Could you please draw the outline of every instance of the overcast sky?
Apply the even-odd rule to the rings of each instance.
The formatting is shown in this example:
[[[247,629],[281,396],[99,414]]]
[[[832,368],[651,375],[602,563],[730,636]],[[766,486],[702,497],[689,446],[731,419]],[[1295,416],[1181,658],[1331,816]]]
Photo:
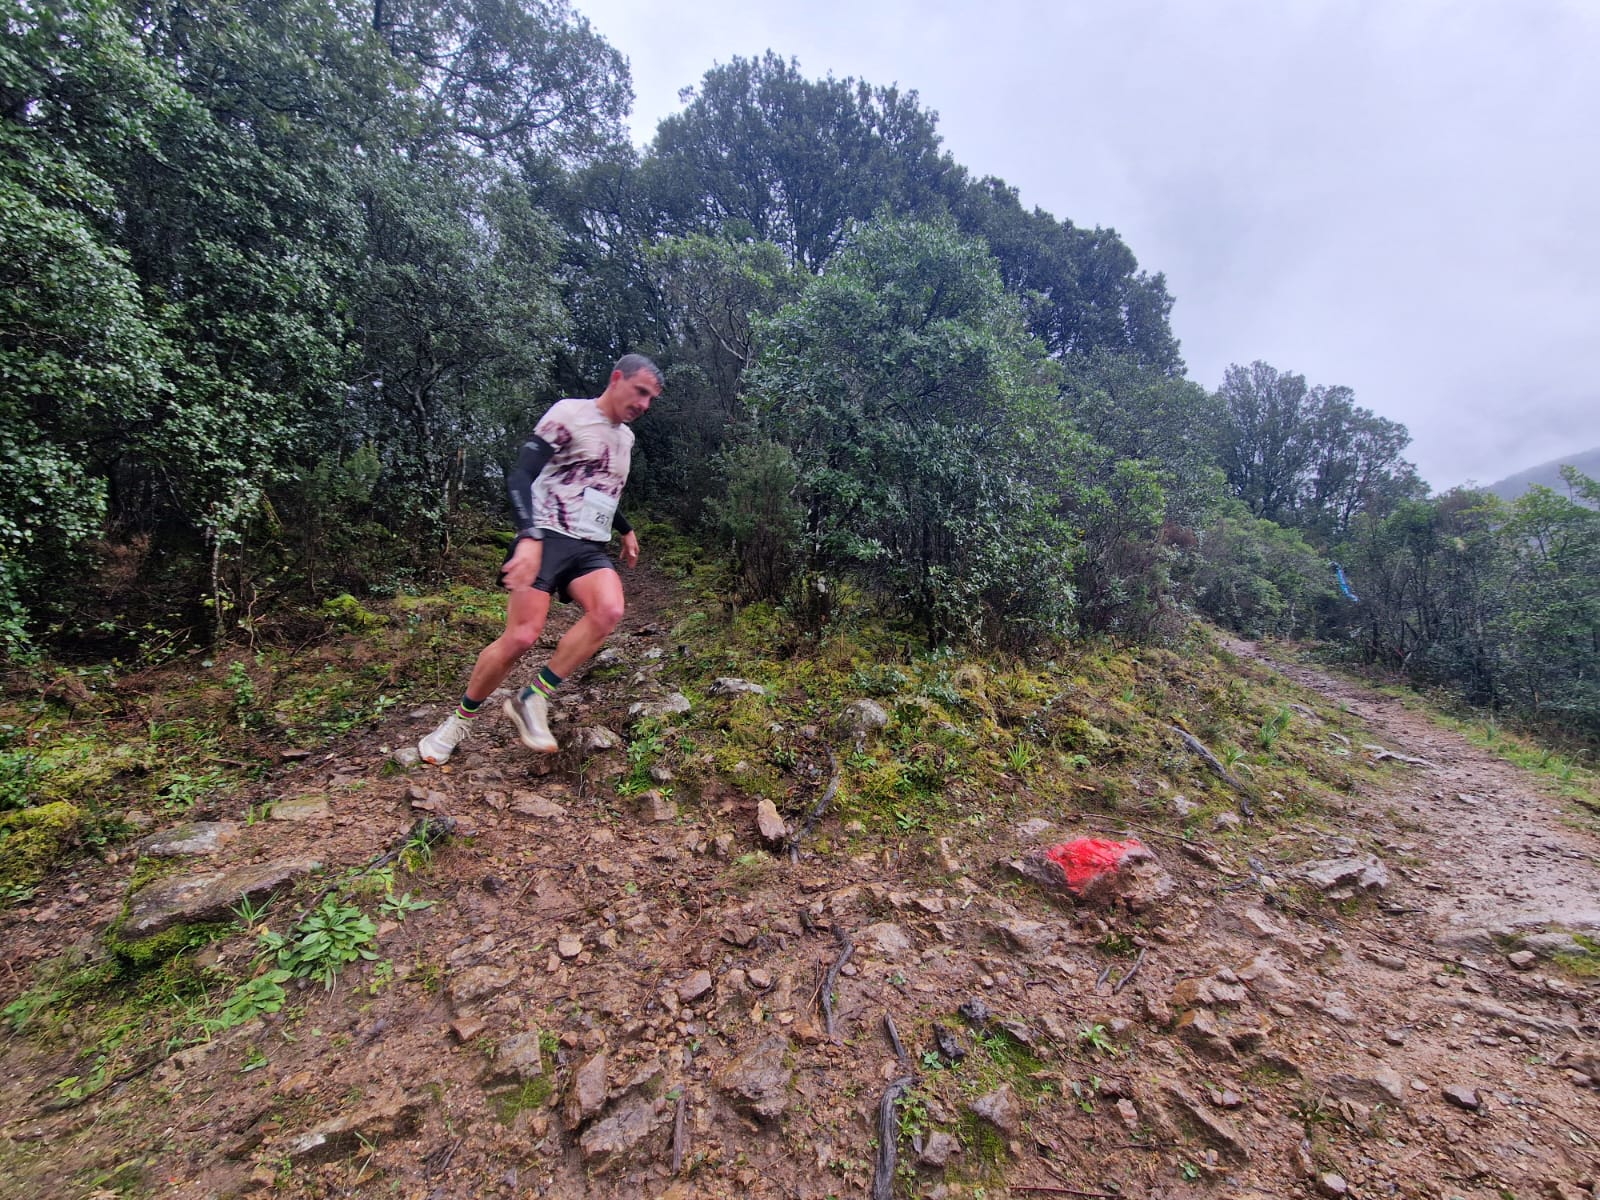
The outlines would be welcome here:
[[[1436,490],[1471,479],[1486,483],[1549,459],[1600,445],[1600,0],[965,0],[690,0],[574,0],[599,31],[630,60],[636,98],[632,133],[641,145],[713,63],[772,50],[796,58],[807,77],[850,76],[912,90],[937,114],[946,149],[975,175],[997,175],[1020,189],[1023,201],[1080,225],[1116,228],[1147,271],[1165,273],[1190,378],[1215,389],[1228,365],[1261,359],[1316,383],[1352,386],[1360,404],[1410,427],[1412,458]]]

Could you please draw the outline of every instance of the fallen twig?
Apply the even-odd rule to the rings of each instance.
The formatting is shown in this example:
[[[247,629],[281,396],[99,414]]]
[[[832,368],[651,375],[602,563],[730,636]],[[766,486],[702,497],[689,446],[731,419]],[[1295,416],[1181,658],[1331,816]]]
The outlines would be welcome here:
[[[843,948],[831,967],[827,968],[827,975],[822,977],[822,1019],[827,1028],[827,1036],[831,1041],[834,1036],[834,983],[838,978],[838,968],[848,962],[856,950],[856,944],[850,940],[850,935],[842,930],[834,930],[838,935],[838,941]]]
[[[894,1180],[897,1162],[898,1128],[894,1113],[895,1106],[904,1090],[913,1082],[913,1075],[904,1075],[891,1082],[885,1090],[878,1109],[878,1147],[870,1195],[872,1200],[892,1200]]]
[[[791,862],[798,862],[799,843],[810,833],[835,796],[840,785],[842,777],[842,770],[833,749],[829,748],[827,752],[833,772],[832,778],[822,797],[814,807],[799,830],[791,837],[788,848]]]
[[[1014,1192],[1020,1192],[1061,1195],[1080,1197],[1103,1198],[1107,1200],[1119,1200],[1116,1194],[1099,1191],[1092,1191],[1045,1185],[1028,1185],[1010,1184],[1009,1189]]]
[[[898,1033],[892,1014],[886,1011],[883,1016],[886,1030],[897,1059],[902,1062],[906,1061],[907,1055]]]
[[[686,1112],[686,1093],[680,1093],[674,1118],[673,1141],[673,1152],[671,1173],[676,1176],[680,1171],[688,1144],[688,1134],[685,1116]]]
[[[1205,762],[1209,769],[1238,793],[1240,812],[1247,817],[1253,816],[1253,806],[1249,791],[1245,784],[1230,772],[1227,767],[1194,736],[1176,725],[1168,727],[1176,733],[1188,748]]]
[[[1140,971],[1149,947],[1143,947],[1140,951],[1133,966],[1112,988],[1112,995],[1118,994],[1134,977]]]
[[[832,1000],[832,990],[840,970],[853,954],[854,946],[849,934],[842,929],[835,929],[843,951],[826,973],[820,995],[820,1001],[825,1021],[825,1031],[830,1040],[835,1036],[835,1021]]]

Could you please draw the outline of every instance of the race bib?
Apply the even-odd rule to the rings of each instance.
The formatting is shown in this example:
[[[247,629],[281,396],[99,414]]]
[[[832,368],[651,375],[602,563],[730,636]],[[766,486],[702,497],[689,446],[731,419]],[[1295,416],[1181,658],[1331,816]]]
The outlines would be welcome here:
[[[581,539],[605,542],[610,541],[612,524],[618,502],[617,498],[595,488],[584,488],[573,525],[573,534]]]

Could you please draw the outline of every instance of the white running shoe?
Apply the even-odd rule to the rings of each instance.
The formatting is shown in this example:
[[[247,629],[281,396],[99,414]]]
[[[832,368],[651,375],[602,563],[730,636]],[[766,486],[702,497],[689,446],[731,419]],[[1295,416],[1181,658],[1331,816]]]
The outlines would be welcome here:
[[[422,738],[417,745],[422,760],[434,765],[440,765],[448,761],[453,752],[466,737],[473,724],[452,712],[437,728]]]
[[[536,690],[524,696],[520,694],[504,701],[503,710],[516,726],[521,743],[530,750],[543,753],[556,752],[559,748],[548,727],[548,701],[544,695]]]

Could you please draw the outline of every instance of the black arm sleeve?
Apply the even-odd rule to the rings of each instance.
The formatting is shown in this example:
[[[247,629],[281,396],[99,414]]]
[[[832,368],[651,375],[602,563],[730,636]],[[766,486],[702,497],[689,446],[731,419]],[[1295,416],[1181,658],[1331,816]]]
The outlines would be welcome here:
[[[517,459],[507,474],[507,486],[518,537],[540,537],[533,508],[532,485],[556,451],[551,444],[536,436],[532,436],[522,445]]]
[[[632,527],[620,511],[616,511],[613,515],[612,524],[614,530],[620,535],[626,535],[632,531]]]

